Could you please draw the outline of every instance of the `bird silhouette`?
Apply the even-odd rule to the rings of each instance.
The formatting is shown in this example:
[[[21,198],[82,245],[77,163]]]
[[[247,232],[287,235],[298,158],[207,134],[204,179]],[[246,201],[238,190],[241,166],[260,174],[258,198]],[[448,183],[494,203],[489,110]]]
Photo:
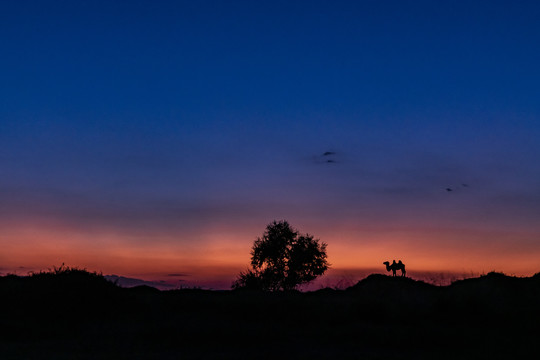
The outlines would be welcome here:
[[[326,151],[322,153],[323,154],[313,156],[313,159],[315,163],[324,164],[338,163],[339,162],[336,158],[336,152],[332,151]]]

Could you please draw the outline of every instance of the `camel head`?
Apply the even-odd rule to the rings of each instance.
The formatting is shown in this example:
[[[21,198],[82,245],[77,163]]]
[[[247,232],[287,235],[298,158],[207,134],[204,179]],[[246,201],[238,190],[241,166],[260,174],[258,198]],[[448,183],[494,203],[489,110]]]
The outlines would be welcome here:
[[[384,264],[382,265],[387,265],[388,267],[389,263],[390,262],[386,261],[382,263]]]

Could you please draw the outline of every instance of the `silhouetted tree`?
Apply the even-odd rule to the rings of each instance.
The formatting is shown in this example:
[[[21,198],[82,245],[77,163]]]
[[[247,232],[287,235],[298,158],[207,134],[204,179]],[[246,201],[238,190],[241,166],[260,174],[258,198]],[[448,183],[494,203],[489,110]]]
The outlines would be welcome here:
[[[252,269],[240,273],[232,288],[260,289],[270,291],[281,290],[291,290],[302,284],[312,281],[318,276],[322,275],[329,268],[326,251],[327,244],[308,234],[301,234],[285,221],[274,221],[267,226],[263,236],[255,241],[251,253],[251,263]]]

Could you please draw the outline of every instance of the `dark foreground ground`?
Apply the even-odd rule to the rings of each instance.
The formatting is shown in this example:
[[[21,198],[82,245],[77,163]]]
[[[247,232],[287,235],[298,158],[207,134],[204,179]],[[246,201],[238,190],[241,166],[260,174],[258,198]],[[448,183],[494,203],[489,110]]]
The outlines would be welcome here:
[[[98,275],[78,270],[68,270],[29,277],[0,276],[0,359],[499,359],[540,358],[540,274],[530,278],[515,278],[493,273],[478,278],[459,281],[447,287],[438,287],[414,280],[372,275],[349,289],[340,291],[326,289],[309,293],[260,293],[233,291],[178,290],[161,292],[152,288],[142,287],[129,289],[119,288]]]

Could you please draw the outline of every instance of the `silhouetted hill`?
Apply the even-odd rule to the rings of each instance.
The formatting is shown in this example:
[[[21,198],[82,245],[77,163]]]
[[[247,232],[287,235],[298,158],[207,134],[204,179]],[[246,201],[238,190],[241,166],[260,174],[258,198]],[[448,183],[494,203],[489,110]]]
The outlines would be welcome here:
[[[530,296],[540,296],[540,275],[537,274],[532,277],[515,277],[495,272],[491,272],[486,275],[481,276],[477,278],[470,278],[456,281],[447,286],[438,286],[426,283],[422,281],[409,278],[393,277],[385,275],[375,274],[370,275],[356,284],[346,289],[345,291],[365,294],[374,294],[398,296],[407,296],[418,293],[427,295],[434,294],[440,294],[443,296],[456,296],[459,294],[482,297],[487,301],[495,297],[506,296],[514,297],[527,295]]]
[[[509,276],[499,273],[492,272],[478,278],[474,278],[457,281],[452,284],[445,289],[445,302],[458,306],[464,311],[473,311],[486,312],[509,315],[529,311],[537,311],[534,308],[540,300],[540,282],[538,277],[522,278]]]
[[[95,359],[112,358],[153,359],[252,358],[263,359],[288,358],[331,359],[456,359],[506,359],[526,356],[537,349],[540,294],[540,275],[519,279],[494,272],[478,278],[458,281],[449,286],[436,286],[408,278],[394,278],[384,275],[371,275],[346,290],[325,289],[306,293],[296,291],[271,293],[251,291],[213,291],[194,289],[162,291],[146,286],[120,288],[99,274],[78,269],[61,268],[27,277],[10,276],[0,277],[0,301],[2,312],[0,316],[0,359]]]
[[[48,272],[42,272],[22,277],[11,275],[0,277],[0,296],[5,301],[10,301],[17,305],[25,304],[34,301],[38,298],[41,303],[45,304],[50,301],[52,306],[56,300],[65,306],[69,306],[75,303],[86,303],[98,301],[105,302],[112,296],[121,290],[113,283],[108,281],[101,275],[96,273],[92,273],[82,269],[68,268],[61,268]]]
[[[136,293],[143,294],[151,293],[155,294],[156,293],[160,293],[160,290],[154,287],[146,285],[137,285],[139,286],[135,286],[127,288],[126,290],[132,293]]]
[[[425,282],[405,277],[394,277],[378,274],[373,274],[360,281],[356,284],[346,289],[346,291],[361,292],[373,292],[386,294],[390,292],[391,294],[413,291],[422,291],[427,292],[436,290],[437,286],[426,283]]]
[[[456,301],[462,301],[466,299],[475,299],[480,302],[489,303],[500,300],[504,300],[521,302],[523,300],[534,300],[540,297],[540,277],[521,278],[508,276],[500,273],[492,272],[488,274],[477,278],[466,279],[454,282],[447,288],[449,295]]]

